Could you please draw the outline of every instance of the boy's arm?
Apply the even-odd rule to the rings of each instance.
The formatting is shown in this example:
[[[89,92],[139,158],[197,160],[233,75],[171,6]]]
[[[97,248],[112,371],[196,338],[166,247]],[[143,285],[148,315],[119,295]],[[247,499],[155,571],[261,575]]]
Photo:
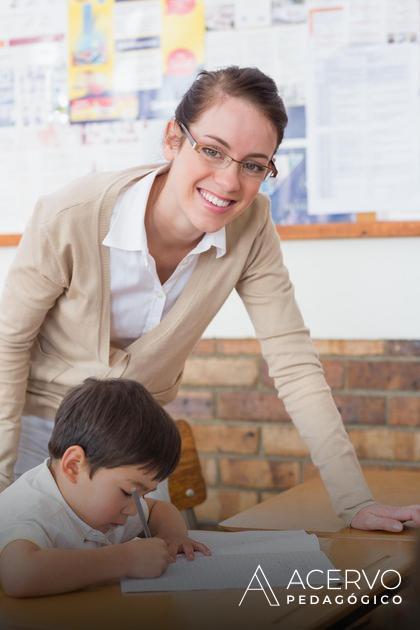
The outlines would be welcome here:
[[[177,508],[169,502],[149,499],[145,498],[149,509],[149,527],[152,535],[161,538],[167,543],[169,552],[174,560],[177,553],[183,552],[189,561],[194,559],[194,551],[199,551],[207,555],[211,555],[210,549],[205,545],[194,540],[188,537],[188,531],[184,520],[181,514]]]
[[[178,535],[187,535],[187,528],[184,520],[178,509],[172,504],[166,501],[145,498],[149,511],[149,516],[148,523],[152,536],[162,537],[169,533],[175,533]]]
[[[70,591],[105,582],[117,580],[124,577],[157,577],[165,571],[170,561],[170,557],[166,543],[159,538],[143,540],[135,539],[125,543],[93,549],[41,549],[32,542],[25,540],[17,540],[10,543],[5,547],[0,556],[0,578],[3,589],[8,595],[16,597],[28,597],[60,593]]]

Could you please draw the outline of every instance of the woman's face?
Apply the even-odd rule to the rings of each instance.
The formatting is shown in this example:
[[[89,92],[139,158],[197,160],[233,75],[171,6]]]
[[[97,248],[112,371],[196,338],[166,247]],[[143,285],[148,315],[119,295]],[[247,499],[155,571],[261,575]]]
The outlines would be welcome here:
[[[165,142],[165,157],[172,162],[167,182],[174,211],[178,213],[177,221],[181,228],[195,237],[204,232],[214,232],[228,224],[238,216],[252,203],[262,182],[243,173],[239,164],[232,162],[224,169],[216,169],[194,150],[186,137],[181,146],[168,133]],[[263,164],[268,164],[276,148],[276,131],[270,120],[253,105],[239,98],[226,97],[205,111],[198,120],[190,125],[189,130],[191,134],[198,143],[215,147],[237,160],[254,159]],[[181,139],[182,135],[178,126],[174,125],[171,130]]]

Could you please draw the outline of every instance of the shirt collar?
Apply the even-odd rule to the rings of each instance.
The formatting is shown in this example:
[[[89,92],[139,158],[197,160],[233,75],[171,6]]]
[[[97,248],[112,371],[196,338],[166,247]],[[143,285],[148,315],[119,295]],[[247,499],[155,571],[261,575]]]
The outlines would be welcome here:
[[[214,246],[216,250],[216,258],[223,256],[226,252],[226,232],[225,227],[223,227],[216,232],[210,233],[205,233],[201,240],[197,245],[188,255],[192,255],[201,253],[210,249],[210,247]]]
[[[154,180],[158,174],[168,169],[168,163],[142,177],[138,182],[126,190],[118,200],[112,216],[110,228],[103,242],[104,246],[130,251],[140,251],[148,253],[147,238],[144,221],[145,211],[148,199]],[[216,250],[216,259],[226,254],[226,231],[223,227],[214,233],[205,233],[199,243],[188,255],[200,254],[214,246]]]
[[[169,168],[166,164],[149,173],[125,191],[118,199],[112,215],[110,228],[103,242],[105,246],[111,247],[128,251],[142,251],[147,252],[147,239],[145,229],[144,220],[148,197],[150,193],[154,180],[158,174]]]

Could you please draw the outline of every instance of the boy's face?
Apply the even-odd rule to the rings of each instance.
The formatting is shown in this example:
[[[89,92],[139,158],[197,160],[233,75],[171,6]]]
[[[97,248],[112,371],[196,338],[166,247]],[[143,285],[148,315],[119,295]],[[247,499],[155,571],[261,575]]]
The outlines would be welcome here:
[[[131,493],[135,489],[141,496],[154,490],[157,486],[157,481],[152,478],[156,475],[155,471],[148,472],[140,466],[130,465],[111,468],[99,468],[94,474],[92,478],[89,477],[89,465],[85,459],[79,469],[76,477],[70,484],[66,484],[67,496],[64,497],[78,516],[94,529],[105,532],[111,527],[124,524],[128,517],[137,513],[135,500]]]

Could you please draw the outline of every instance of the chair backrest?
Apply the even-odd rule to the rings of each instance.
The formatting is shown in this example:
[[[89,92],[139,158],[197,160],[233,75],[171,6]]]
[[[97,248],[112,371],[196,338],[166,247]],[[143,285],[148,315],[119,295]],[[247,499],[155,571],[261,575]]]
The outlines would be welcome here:
[[[169,493],[172,503],[180,510],[187,510],[199,505],[205,501],[207,495],[206,488],[206,484],[203,476],[192,430],[188,422],[184,420],[176,420],[177,427],[181,435],[182,444],[181,449],[181,456],[177,467],[168,479]]]

